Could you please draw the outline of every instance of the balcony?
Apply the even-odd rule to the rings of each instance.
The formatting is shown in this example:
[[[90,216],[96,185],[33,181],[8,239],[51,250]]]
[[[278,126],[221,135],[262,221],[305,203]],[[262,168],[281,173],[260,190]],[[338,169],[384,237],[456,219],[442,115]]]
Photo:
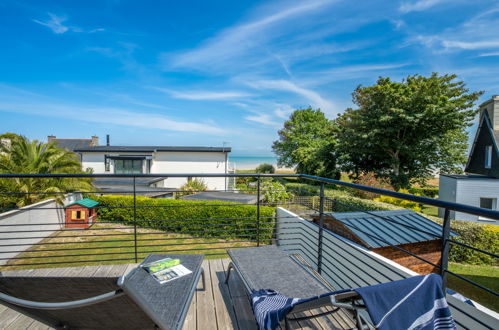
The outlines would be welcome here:
[[[237,192],[256,194],[256,204],[250,205],[222,200],[194,201],[141,198],[153,194],[156,188],[138,190],[133,184],[123,187],[119,203],[111,204],[104,191],[55,193],[28,192],[33,195],[44,195],[48,199],[20,210],[12,209],[0,214],[0,270],[6,275],[21,276],[72,277],[110,277],[124,275],[150,254],[205,254],[203,265],[206,277],[206,287],[199,284],[187,314],[183,329],[255,329],[256,325],[244,286],[237,276],[232,276],[228,286],[223,282],[228,265],[227,250],[273,244],[317,271],[334,289],[352,288],[391,281],[413,276],[414,272],[334,233],[324,225],[329,212],[339,209],[341,201],[325,196],[325,188],[345,186],[444,208],[446,216],[438,236],[442,243],[440,260],[436,263],[394,244],[388,245],[410,258],[430,264],[443,276],[445,284],[452,277],[473,285],[497,299],[497,293],[482,285],[449,270],[448,259],[450,247],[455,245],[497,258],[493,252],[480,250],[457,241],[451,236],[449,214],[453,210],[499,219],[499,212],[372,188],[308,175],[208,174],[163,175],[168,176],[202,177],[207,176],[248,177],[255,181],[254,190]],[[317,197],[307,198],[296,193],[285,200],[275,201],[262,198],[267,192],[262,182],[271,178],[278,180],[286,177],[300,178],[317,184],[318,193]],[[97,206],[97,218],[88,229],[64,228],[64,198],[77,199],[84,196],[93,197],[101,203]],[[487,313],[448,295],[448,300],[458,328],[493,328],[498,322],[493,312]],[[352,314],[346,310],[331,315],[292,323],[293,329],[348,329],[355,326]],[[3,305],[0,309],[0,328],[48,329],[48,327]],[[71,177],[71,175],[13,175],[0,175],[2,180],[45,180],[52,177]],[[392,221],[371,211],[351,209],[387,221]],[[125,175],[134,182],[149,175]],[[90,177],[117,177],[113,175],[82,175]],[[1,192],[5,195],[27,194],[15,192]],[[374,237],[379,241],[386,238]]]

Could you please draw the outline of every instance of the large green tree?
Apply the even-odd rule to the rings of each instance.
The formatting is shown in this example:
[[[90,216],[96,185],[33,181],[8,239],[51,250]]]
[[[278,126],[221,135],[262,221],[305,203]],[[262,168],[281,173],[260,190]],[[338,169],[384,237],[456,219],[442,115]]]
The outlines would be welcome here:
[[[0,173],[21,174],[47,174],[62,173],[73,174],[84,173],[81,169],[81,165],[78,160],[77,155],[69,151],[57,147],[52,143],[42,143],[36,140],[29,141],[26,137],[18,136],[9,143],[4,143],[0,144]],[[91,180],[79,178],[2,178],[0,181],[0,207],[21,207],[48,198],[56,198],[61,199],[63,196],[63,192],[76,191],[89,191],[93,189]]]
[[[389,178],[393,186],[397,188],[407,187],[414,181],[423,181],[432,176],[435,171],[454,172],[461,171],[466,160],[467,138],[466,128],[471,125],[476,113],[473,106],[483,92],[470,92],[463,81],[456,80],[456,75],[440,75],[434,73],[428,77],[417,75],[409,76],[400,82],[393,81],[388,78],[379,78],[375,85],[366,87],[360,86],[353,92],[353,102],[357,105],[358,109],[348,109],[337,118],[338,132],[338,152],[342,169],[356,175],[373,171],[377,176]]]
[[[277,156],[279,166],[296,167],[297,172],[307,174],[323,176],[333,178],[338,178],[340,173],[336,167],[335,156],[333,152],[336,143],[334,122],[326,118],[323,112],[319,109],[308,108],[296,110],[292,113],[289,119],[284,123],[284,127],[278,131],[279,139],[273,143],[272,149]]]

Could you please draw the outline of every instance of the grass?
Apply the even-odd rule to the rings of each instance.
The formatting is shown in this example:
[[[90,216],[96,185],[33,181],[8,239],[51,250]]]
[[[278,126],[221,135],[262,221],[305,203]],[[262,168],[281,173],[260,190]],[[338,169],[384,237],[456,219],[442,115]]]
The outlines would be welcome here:
[[[3,271],[7,270],[55,267],[65,267],[91,265],[135,263],[134,238],[133,229],[119,224],[105,225],[100,224],[86,230],[67,230],[61,231],[41,241],[41,245],[34,246],[25,252],[15,257],[28,259],[11,259],[7,265],[0,267]],[[242,241],[248,240],[242,237],[238,240],[229,240],[213,238],[193,238],[188,235],[166,233],[156,230],[137,228],[137,237],[139,241],[137,252],[139,262],[151,253],[196,254],[209,254],[204,258],[226,258],[226,249],[256,245],[256,243]]]
[[[432,216],[438,217],[438,207],[429,205],[423,205],[421,213]]]
[[[449,270],[477,283],[478,283],[496,292],[499,292],[499,267],[483,265],[471,265],[456,263],[449,263]],[[493,295],[454,276],[449,274],[448,281],[448,286],[452,289],[477,302],[499,313],[499,299]]]

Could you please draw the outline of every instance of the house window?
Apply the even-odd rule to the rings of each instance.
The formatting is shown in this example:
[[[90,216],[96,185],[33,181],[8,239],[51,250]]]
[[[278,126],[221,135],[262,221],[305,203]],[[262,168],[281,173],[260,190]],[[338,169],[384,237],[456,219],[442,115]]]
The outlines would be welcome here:
[[[140,159],[115,159],[114,168],[115,174],[139,174],[143,173],[143,161]]]
[[[497,198],[480,198],[480,207],[483,208],[494,210],[496,209]]]
[[[83,211],[72,211],[72,213],[71,218],[76,220],[80,220],[83,219],[82,212]]]
[[[493,146],[489,145],[485,147],[485,168],[490,169],[492,165],[492,147]]]
[[[496,210],[497,208],[497,198],[480,198],[480,207],[483,208],[487,209]],[[479,220],[484,221],[490,221],[494,222],[495,220],[480,216],[479,219]]]
[[[110,171],[111,159],[108,155],[105,155],[105,171],[108,172]]]

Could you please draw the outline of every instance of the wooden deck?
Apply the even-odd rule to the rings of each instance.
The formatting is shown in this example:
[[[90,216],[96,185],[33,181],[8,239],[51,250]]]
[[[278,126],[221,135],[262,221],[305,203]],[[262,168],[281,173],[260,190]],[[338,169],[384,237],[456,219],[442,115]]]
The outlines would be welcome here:
[[[228,286],[224,284],[225,274],[229,259],[212,259],[203,261],[206,279],[206,287],[203,291],[202,283],[198,283],[198,289],[193,298],[184,326],[184,330],[205,329],[257,329],[256,325],[245,290],[238,276],[232,276]],[[109,265],[60,268],[56,270],[55,268],[16,271],[19,275],[28,276],[119,276],[125,274],[136,266],[123,264],[121,265]],[[355,327],[351,316],[341,311],[328,316],[299,322],[292,322],[293,329],[347,329]],[[52,329],[45,325],[0,304],[0,329]],[[325,312],[325,308],[319,312]]]

